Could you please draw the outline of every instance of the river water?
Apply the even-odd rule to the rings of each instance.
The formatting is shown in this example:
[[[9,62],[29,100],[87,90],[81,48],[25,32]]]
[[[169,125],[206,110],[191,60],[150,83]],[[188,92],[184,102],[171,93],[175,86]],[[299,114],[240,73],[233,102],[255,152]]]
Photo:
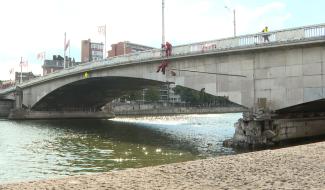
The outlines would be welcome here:
[[[233,136],[234,130],[233,124],[242,116],[239,114],[215,114],[148,117],[130,118],[116,118],[112,120],[52,120],[18,121],[0,120],[0,183],[14,182],[38,179],[52,178],[117,170],[128,168],[134,168],[179,162],[236,153],[233,149],[222,147],[222,141]]]

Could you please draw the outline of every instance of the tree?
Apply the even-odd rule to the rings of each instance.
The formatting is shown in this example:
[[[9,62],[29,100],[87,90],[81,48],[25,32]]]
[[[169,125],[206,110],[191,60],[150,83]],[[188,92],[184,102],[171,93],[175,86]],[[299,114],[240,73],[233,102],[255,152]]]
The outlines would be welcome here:
[[[147,89],[147,90],[145,94],[145,99],[146,101],[155,102],[160,100],[160,93],[159,88],[155,87],[150,87],[148,88]]]
[[[131,101],[142,100],[142,90],[140,91],[131,91],[124,95],[120,98],[121,100],[125,99],[123,100]]]
[[[182,101],[184,101],[193,105],[221,105],[226,106],[224,105],[229,105],[234,104],[225,97],[215,96],[208,94],[205,92],[205,88],[203,88],[199,91],[179,86],[177,86],[174,88],[173,89],[175,93],[176,94],[180,95]]]

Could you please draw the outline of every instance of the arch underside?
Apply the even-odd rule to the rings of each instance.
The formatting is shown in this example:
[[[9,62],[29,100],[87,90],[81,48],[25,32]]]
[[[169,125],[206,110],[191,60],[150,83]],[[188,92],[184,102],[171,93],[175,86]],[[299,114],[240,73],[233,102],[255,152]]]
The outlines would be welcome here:
[[[100,110],[101,107],[115,99],[122,96],[131,91],[140,90],[148,86],[159,85],[164,83],[160,81],[149,80],[145,79],[122,77],[97,77],[95,78],[90,78],[77,81],[66,85],[59,88],[45,96],[32,107],[32,110],[39,111],[52,111],[75,110],[91,109]]]

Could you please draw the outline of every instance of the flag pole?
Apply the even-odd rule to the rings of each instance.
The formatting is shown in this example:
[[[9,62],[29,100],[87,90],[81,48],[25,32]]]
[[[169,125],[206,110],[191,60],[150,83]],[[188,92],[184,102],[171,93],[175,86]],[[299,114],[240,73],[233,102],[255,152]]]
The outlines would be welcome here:
[[[69,57],[68,61],[69,61],[68,67],[72,67],[70,66],[71,62],[70,59],[71,61],[70,48],[70,38],[69,40],[69,55],[68,59]]]
[[[64,34],[64,49],[63,47],[64,51],[64,60],[63,64],[64,70],[66,68],[65,64],[66,60],[66,53],[65,49],[66,43],[66,31]]]
[[[22,82],[22,58],[21,56],[20,66],[21,70],[20,75],[20,85]]]
[[[162,44],[165,44],[165,19],[164,16],[165,18],[164,12],[165,6],[165,2],[166,1],[162,0]]]
[[[104,59],[106,59],[106,23],[105,25],[105,47],[104,52],[105,50],[104,55]]]

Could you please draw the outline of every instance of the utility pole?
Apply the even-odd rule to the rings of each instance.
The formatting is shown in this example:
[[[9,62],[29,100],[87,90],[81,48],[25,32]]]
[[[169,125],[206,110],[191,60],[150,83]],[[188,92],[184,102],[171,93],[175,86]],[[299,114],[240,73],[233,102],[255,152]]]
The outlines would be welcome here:
[[[234,37],[236,37],[236,12],[234,8],[233,11],[233,17],[234,21],[233,19],[234,29]]]
[[[20,66],[21,70],[20,75],[20,82],[19,82],[21,85],[22,81],[22,69],[23,61],[21,56]]]
[[[104,59],[106,59],[107,58],[106,53],[107,55],[106,48],[106,43],[107,45],[106,36],[106,23],[105,25],[105,32],[104,30],[105,34],[104,32],[105,37],[105,41],[104,52]]]
[[[64,34],[64,56],[63,67],[65,70],[66,66],[66,31]]]
[[[125,55],[126,53],[126,43],[128,42],[124,41],[123,46],[124,53],[122,54]]]
[[[162,45],[165,44],[165,27],[164,12],[165,4],[164,0],[162,0]]]
[[[233,9],[233,27],[234,37],[236,37],[236,11],[237,10]],[[224,7],[230,11],[232,10],[227,6]]]

